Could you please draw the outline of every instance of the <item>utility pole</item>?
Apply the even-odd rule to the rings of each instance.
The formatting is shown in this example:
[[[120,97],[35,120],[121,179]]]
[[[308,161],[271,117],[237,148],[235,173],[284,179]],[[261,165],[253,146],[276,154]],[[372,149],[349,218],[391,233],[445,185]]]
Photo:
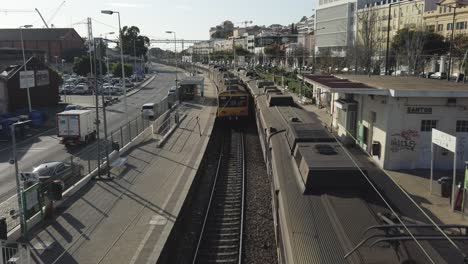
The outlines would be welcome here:
[[[109,152],[108,147],[109,145],[107,141],[108,138],[107,129],[106,108],[104,94],[102,88],[102,82],[101,85],[101,90],[102,92],[101,97],[103,114],[104,124],[104,132],[105,152],[107,162],[106,165],[107,175],[109,178],[111,177],[110,172],[110,167]],[[99,45],[97,51],[97,56],[95,56],[99,58],[99,60],[100,76],[103,77],[102,58],[101,50],[102,46],[102,39],[99,39]]]
[[[133,42],[134,50],[134,73],[136,73],[136,42],[134,38]]]
[[[97,71],[93,72],[92,70],[91,73],[91,78],[94,77],[95,99],[95,105],[96,117],[95,122],[96,128],[97,134],[96,132],[97,144],[97,162],[98,168],[97,166],[98,172],[97,174],[100,178],[100,164],[101,166],[100,157],[100,132],[99,105],[98,89],[97,76]],[[90,39],[90,44],[94,45],[93,46],[93,49],[90,49],[90,56],[92,56],[92,50],[96,48],[96,41],[94,38]],[[93,57],[95,61],[91,60],[92,64],[94,63],[94,67],[92,67],[92,69],[96,70],[97,66],[96,60],[96,56]],[[88,27],[88,32],[91,37],[92,37],[92,27]],[[88,19],[88,22],[90,22],[90,19]],[[95,50],[95,54],[93,55],[96,55],[96,51]]]
[[[93,71],[93,67],[92,50],[94,49],[93,45],[94,45],[93,41],[92,28],[92,23],[91,18],[87,18],[88,35],[89,51],[90,69],[90,76],[92,77]],[[97,88],[95,85],[95,93],[97,92]]]

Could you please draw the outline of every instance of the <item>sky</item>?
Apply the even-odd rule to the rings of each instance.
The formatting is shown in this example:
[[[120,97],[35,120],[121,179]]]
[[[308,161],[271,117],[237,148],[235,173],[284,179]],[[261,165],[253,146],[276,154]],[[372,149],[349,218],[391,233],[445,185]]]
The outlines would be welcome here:
[[[121,26],[134,25],[140,28],[141,34],[147,36],[151,39],[160,39],[173,38],[164,32],[170,30],[176,32],[177,38],[201,40],[208,39],[209,35],[208,31],[210,27],[220,24],[223,20],[231,20],[237,26],[243,26],[242,21],[253,21],[253,24],[260,25],[281,24],[285,25],[299,21],[302,16],[309,16],[313,14],[315,0],[237,0],[233,1],[215,0],[131,0],[66,0],[57,13],[56,10],[64,0],[20,0],[10,1],[2,0],[0,7],[0,28],[16,28],[22,25],[32,25],[40,28],[45,27],[38,14],[33,12],[35,8],[39,9],[45,20],[57,27],[73,27],[83,37],[87,36],[87,28],[84,23],[89,16],[93,19],[93,35],[98,36],[110,32],[118,32],[118,20],[117,15],[106,15],[99,12],[104,9],[108,9],[121,12]],[[157,44],[152,47],[168,48],[166,44]]]

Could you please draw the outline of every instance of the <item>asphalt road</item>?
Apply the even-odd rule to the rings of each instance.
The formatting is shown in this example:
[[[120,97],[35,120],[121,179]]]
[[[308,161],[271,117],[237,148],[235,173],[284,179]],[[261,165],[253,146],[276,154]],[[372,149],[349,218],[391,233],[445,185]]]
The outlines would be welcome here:
[[[40,135],[24,140],[17,145],[17,153],[18,157],[19,171],[29,171],[35,166],[44,162],[51,161],[62,161],[71,154],[80,156],[82,158],[95,150],[95,144],[77,149],[69,150],[59,143],[59,139],[56,134],[56,129],[52,129]],[[141,114],[141,107],[144,103],[153,102],[157,102],[167,95],[169,88],[174,85],[175,76],[172,68],[161,65],[154,65],[158,73],[153,81],[136,93],[127,98],[127,106],[129,114],[129,120],[133,120]],[[14,173],[14,166],[8,162],[12,156],[12,152],[11,148],[0,149],[0,202],[4,201],[14,194],[16,189],[16,183]],[[121,97],[121,102],[107,107],[108,132],[117,130],[126,123],[124,100]],[[101,124],[101,131],[103,129]]]

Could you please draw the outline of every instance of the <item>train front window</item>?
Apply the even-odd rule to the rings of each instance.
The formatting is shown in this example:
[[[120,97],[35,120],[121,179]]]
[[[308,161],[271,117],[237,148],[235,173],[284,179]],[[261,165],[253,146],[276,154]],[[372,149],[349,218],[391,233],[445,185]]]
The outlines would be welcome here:
[[[247,98],[246,96],[234,97],[229,97],[221,96],[219,99],[219,106],[222,107],[243,107],[247,106]]]

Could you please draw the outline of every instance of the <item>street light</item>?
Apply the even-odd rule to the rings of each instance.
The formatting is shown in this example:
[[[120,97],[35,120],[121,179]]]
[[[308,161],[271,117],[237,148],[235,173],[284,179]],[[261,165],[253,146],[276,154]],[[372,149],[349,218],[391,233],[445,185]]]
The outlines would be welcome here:
[[[22,189],[20,185],[19,172],[17,159],[16,142],[16,126],[26,124],[32,121],[30,120],[25,120],[27,121],[16,122],[18,123],[13,123],[10,128],[11,128],[12,143],[13,157],[12,161],[14,165],[17,191],[17,195],[18,205],[20,217],[20,225],[21,233],[26,240],[26,238],[27,230],[25,230],[26,224],[25,226],[24,211],[22,200]]]
[[[453,6],[449,5],[443,5],[439,2],[435,4],[438,6],[447,6],[454,9],[453,13],[451,33],[451,39],[449,49],[449,59],[447,77],[447,81],[450,81],[451,72],[452,56],[452,50],[454,38],[455,24],[456,10],[458,7],[457,5]]]
[[[127,124],[129,121],[129,116],[127,104],[127,97],[126,88],[125,77],[124,66],[123,47],[123,39],[121,27],[120,16],[120,12],[116,11],[106,10],[101,10],[101,13],[104,14],[112,15],[117,12],[118,16],[119,32],[120,44],[121,62],[122,80],[122,84],[124,92],[124,101]]]
[[[176,69],[175,70],[175,75],[176,79],[175,80],[175,85],[177,89],[178,84],[177,67],[177,57],[176,40],[176,32],[172,31],[167,31],[164,33],[170,34],[174,34],[174,49],[175,65]]]
[[[26,63],[25,52],[23,36],[23,31],[22,33],[23,28],[30,28],[33,26],[31,25],[23,25],[25,26],[20,26],[20,33],[21,37],[22,49],[23,61],[24,71],[27,72],[27,67]],[[31,102],[30,93],[29,87],[26,87],[27,91],[28,107],[30,113],[32,110]]]

